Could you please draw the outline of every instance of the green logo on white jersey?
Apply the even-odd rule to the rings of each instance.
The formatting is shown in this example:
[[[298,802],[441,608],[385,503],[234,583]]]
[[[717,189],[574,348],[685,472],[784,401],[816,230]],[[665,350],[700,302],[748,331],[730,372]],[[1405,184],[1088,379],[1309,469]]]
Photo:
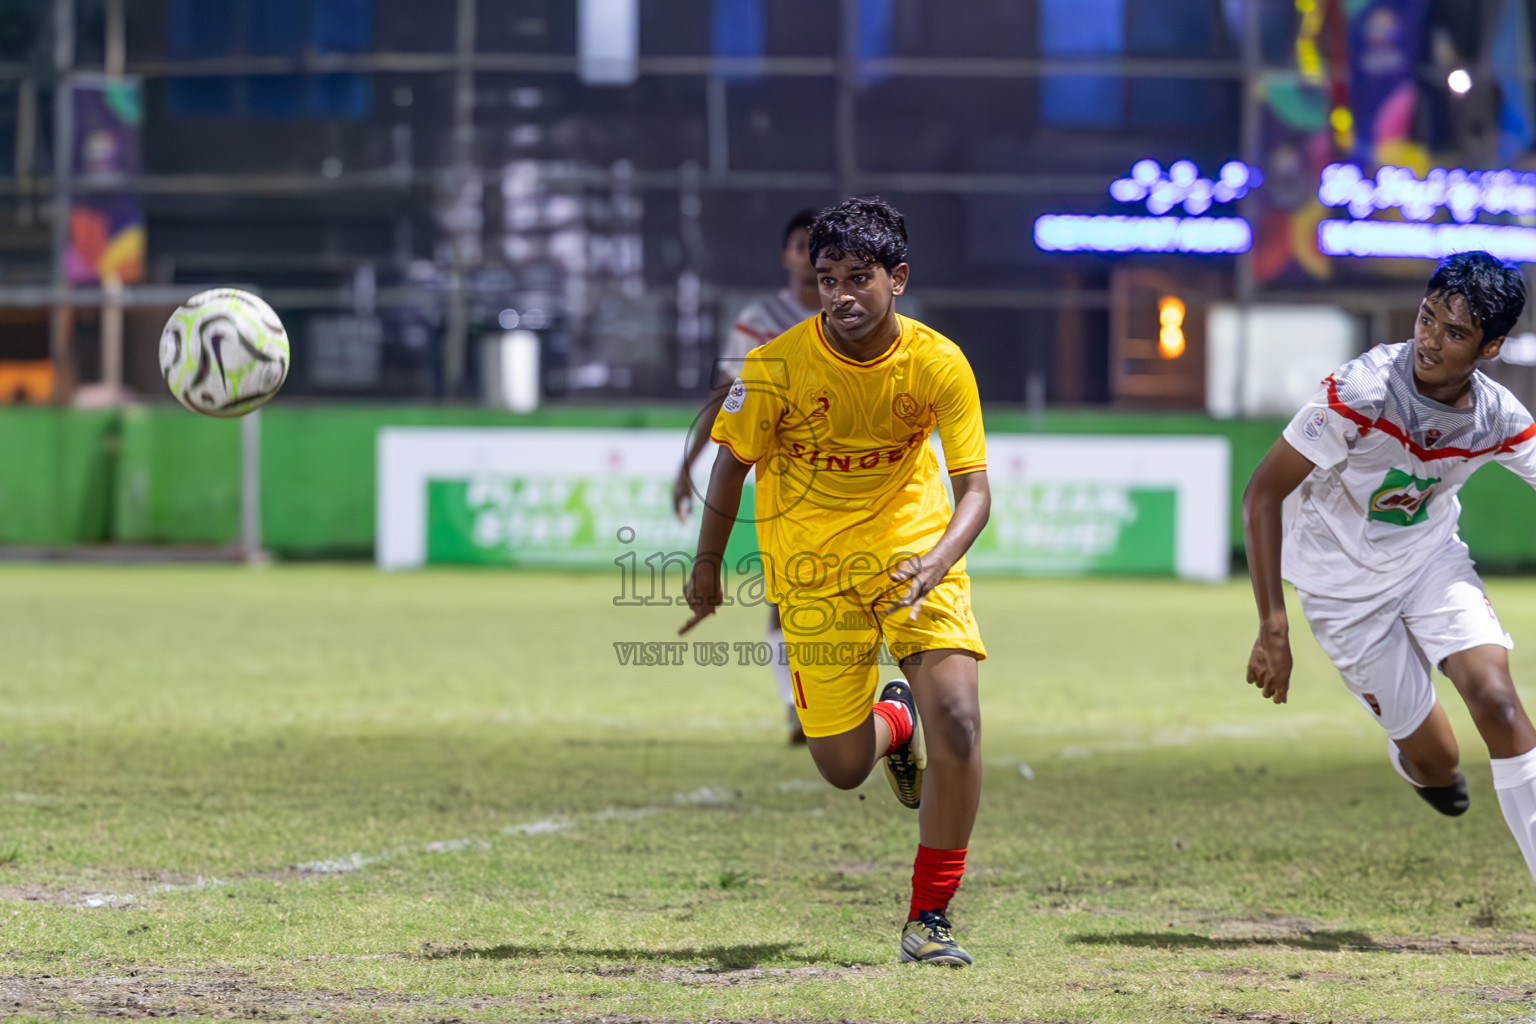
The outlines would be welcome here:
[[[1372,497],[1367,518],[1400,526],[1411,526],[1427,519],[1430,502],[1440,481],[1438,478],[1420,479],[1398,469],[1390,469]]]

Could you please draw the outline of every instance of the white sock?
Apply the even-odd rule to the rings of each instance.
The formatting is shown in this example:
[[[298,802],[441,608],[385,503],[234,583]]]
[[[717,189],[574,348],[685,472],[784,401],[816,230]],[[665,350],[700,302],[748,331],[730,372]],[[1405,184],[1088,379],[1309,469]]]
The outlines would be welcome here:
[[[1532,876],[1536,881],[1536,749],[1516,757],[1490,760],[1495,790],[1506,821],[1520,847]]]
[[[782,628],[770,628],[767,632],[766,636],[772,652],[771,664],[775,677],[781,702],[786,707],[791,709],[795,708],[791,669],[784,661],[781,655],[785,638]]]
[[[1388,738],[1387,743],[1390,763],[1399,776],[1416,788],[1424,788],[1411,778],[1403,767],[1399,749],[1392,739]]]

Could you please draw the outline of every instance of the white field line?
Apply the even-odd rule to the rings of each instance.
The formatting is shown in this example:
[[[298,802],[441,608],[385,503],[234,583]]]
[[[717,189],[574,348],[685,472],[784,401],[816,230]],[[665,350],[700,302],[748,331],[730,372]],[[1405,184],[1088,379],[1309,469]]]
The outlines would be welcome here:
[[[569,831],[583,824],[638,820],[666,811],[695,806],[721,806],[733,803],[741,796],[737,791],[721,787],[704,786],[690,793],[675,793],[672,804],[632,808],[607,808],[594,812],[559,818],[547,818],[510,825],[499,830],[501,834],[509,836],[539,836]],[[405,854],[421,852],[438,854],[491,849],[491,844],[483,838],[458,838],[431,842],[419,847],[399,848],[370,855],[360,853],[294,864],[291,869],[305,874],[328,875],[349,873],[370,865]]]

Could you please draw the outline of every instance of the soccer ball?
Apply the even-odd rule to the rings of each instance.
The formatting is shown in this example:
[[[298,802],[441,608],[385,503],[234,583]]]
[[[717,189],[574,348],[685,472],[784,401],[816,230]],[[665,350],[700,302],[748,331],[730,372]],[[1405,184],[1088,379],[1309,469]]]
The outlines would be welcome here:
[[[159,351],[161,371],[169,388],[182,405],[193,412],[214,417],[235,417],[249,413],[267,402],[281,387],[289,370],[290,350],[286,331],[273,309],[257,296],[241,290],[224,288],[205,291],[190,298],[173,313],[162,332]]]

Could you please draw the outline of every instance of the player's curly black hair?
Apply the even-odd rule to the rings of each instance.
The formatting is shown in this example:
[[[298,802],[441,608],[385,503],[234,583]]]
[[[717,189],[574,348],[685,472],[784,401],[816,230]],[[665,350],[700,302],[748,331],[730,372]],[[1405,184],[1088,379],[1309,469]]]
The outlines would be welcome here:
[[[1517,323],[1526,302],[1526,284],[1520,271],[1515,265],[1500,260],[1485,251],[1472,251],[1449,255],[1442,260],[1426,288],[1426,296],[1462,295],[1483,330],[1483,345],[1506,335]]]
[[[906,260],[908,240],[903,216],[881,197],[848,198],[822,211],[810,231],[809,254],[813,265],[821,251],[847,256],[854,256],[880,263],[889,272]]]

